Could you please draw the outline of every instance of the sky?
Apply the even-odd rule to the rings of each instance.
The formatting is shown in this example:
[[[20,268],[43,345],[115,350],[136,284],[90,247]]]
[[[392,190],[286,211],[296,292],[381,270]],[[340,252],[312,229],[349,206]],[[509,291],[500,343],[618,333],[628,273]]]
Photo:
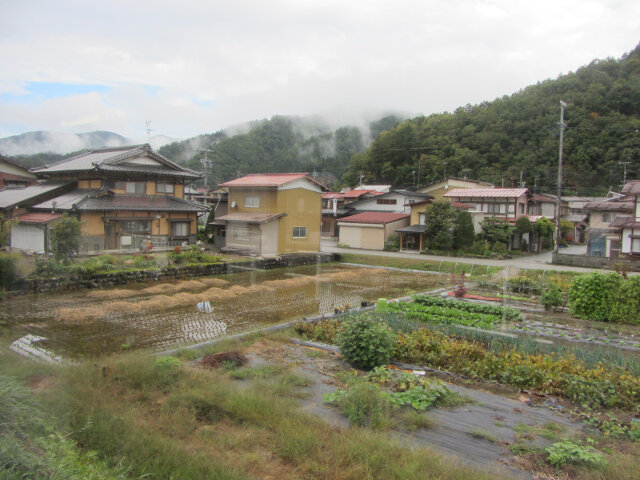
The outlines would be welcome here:
[[[357,124],[387,113],[401,113],[409,116],[428,115],[514,93],[530,84],[573,71],[597,58],[620,57],[640,43],[640,2],[623,0],[447,0],[334,0],[134,1],[0,0],[0,138],[36,130],[75,133],[106,129],[136,140],[146,138],[146,120],[151,122],[152,135],[186,138],[273,115],[321,115],[334,125]]]

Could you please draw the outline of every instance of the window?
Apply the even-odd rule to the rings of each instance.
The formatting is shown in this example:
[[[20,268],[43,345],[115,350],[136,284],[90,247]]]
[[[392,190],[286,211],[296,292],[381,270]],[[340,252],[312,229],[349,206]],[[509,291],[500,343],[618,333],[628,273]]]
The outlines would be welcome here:
[[[397,203],[397,199],[377,199],[376,202],[379,205],[396,205]]]
[[[120,221],[120,233],[131,234],[151,234],[151,220],[129,220],[127,221]]]
[[[293,238],[306,238],[306,227],[293,227]]]
[[[640,253],[640,237],[632,237],[631,240],[631,252],[636,253]]]
[[[602,221],[605,223],[610,223],[611,221],[611,213],[603,213],[602,216]]]
[[[172,222],[171,227],[171,233],[172,237],[188,237],[190,229],[190,222]]]
[[[146,182],[126,182],[126,186],[125,190],[127,194],[128,193],[142,194],[146,193]],[[122,182],[118,182],[116,183],[120,183]]]
[[[159,182],[157,183],[156,192],[159,193],[174,193],[174,184],[172,183],[163,182]]]
[[[425,213],[419,213],[419,224],[421,225],[425,225]]]
[[[521,203],[520,206],[520,214],[525,214],[525,204]],[[511,204],[510,206],[510,213],[511,211]]]
[[[244,207],[247,208],[258,208],[260,205],[260,198],[257,196],[245,196],[244,199]]]
[[[234,224],[232,227],[232,234],[233,240],[248,241],[250,238],[250,233],[248,225],[242,225]]]
[[[487,209],[487,213],[500,214],[504,214],[506,210],[506,205],[503,203],[495,203],[491,204],[486,204]]]

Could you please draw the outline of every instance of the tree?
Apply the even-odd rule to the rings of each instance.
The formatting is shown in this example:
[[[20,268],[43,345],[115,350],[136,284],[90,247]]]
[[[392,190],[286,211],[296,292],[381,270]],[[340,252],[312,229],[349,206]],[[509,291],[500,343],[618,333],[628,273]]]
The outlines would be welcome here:
[[[522,237],[524,234],[532,232],[533,228],[530,220],[527,217],[523,216],[517,219],[515,224],[515,228],[519,235],[520,244],[522,249],[524,250],[524,246],[522,242]]]
[[[517,229],[508,222],[493,216],[484,218],[480,224],[482,231],[482,235],[484,239],[491,243],[500,243],[508,246],[510,238]]]
[[[544,217],[542,217],[535,222],[533,226],[534,230],[538,232],[539,238],[539,242],[542,244],[541,247],[544,248],[551,244],[552,242],[554,230],[554,225],[552,221]]]
[[[457,215],[455,208],[448,201],[441,201],[439,202],[434,202],[427,207],[425,211],[425,237],[428,246],[439,250],[450,250],[453,244],[453,231]]]
[[[454,228],[454,248],[459,249],[469,247],[472,245],[475,240],[475,232],[471,214],[465,210],[458,210]]]
[[[79,248],[81,244],[81,221],[75,217],[65,214],[62,219],[55,223],[51,230],[51,247],[57,261],[61,261],[64,263],[70,263],[72,254],[77,254]]]

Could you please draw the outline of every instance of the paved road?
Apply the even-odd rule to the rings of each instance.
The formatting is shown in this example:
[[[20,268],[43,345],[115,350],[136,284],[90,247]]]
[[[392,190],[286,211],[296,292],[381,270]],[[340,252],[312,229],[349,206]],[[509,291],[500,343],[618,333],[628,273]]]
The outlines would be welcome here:
[[[541,254],[514,258],[505,260],[494,259],[455,257],[431,255],[407,252],[393,252],[347,248],[341,248],[337,247],[337,241],[330,239],[322,239],[321,244],[321,251],[333,253],[347,253],[378,256],[419,259],[437,262],[443,261],[456,263],[508,267],[513,267],[521,269],[553,270],[560,271],[573,271],[577,272],[604,271],[601,269],[595,269],[551,264],[551,252],[546,252]],[[561,249],[561,253],[572,254],[582,254],[586,253],[586,245],[579,245]]]

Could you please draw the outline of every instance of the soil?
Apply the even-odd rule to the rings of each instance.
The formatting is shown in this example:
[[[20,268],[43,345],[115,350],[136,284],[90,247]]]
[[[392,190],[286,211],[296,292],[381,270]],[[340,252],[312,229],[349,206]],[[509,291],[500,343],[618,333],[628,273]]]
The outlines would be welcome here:
[[[508,447],[517,442],[529,446],[547,446],[554,442],[535,434],[544,430],[545,425],[552,424],[561,431],[563,437],[581,429],[581,425],[552,409],[534,405],[544,399],[508,388],[499,395],[500,388],[488,385],[486,390],[478,383],[464,385],[447,382],[447,387],[471,399],[472,403],[452,409],[432,409],[427,414],[434,424],[431,428],[420,428],[413,432],[395,429],[388,433],[408,442],[412,447],[427,447],[472,467],[495,472],[498,478],[534,479],[533,473],[523,470],[528,464],[512,454]],[[351,369],[336,353],[308,346],[276,343],[260,340],[249,347],[245,352],[251,367],[267,363],[280,363],[293,364],[298,372],[309,379],[304,398],[300,399],[303,411],[312,414],[337,427],[349,428],[348,421],[339,411],[323,400],[323,395],[335,391],[341,383],[336,379],[336,373]]]

